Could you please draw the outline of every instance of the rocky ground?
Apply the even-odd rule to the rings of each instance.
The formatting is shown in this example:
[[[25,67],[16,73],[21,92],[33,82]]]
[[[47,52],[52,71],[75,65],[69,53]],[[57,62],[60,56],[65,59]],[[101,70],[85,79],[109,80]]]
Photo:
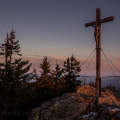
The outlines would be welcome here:
[[[28,119],[29,120],[120,120],[120,101],[114,96],[113,91],[112,91],[109,89],[104,89],[102,93],[102,96],[98,98],[95,95],[95,88],[85,85],[84,86],[80,86],[77,88],[76,89],[75,93],[67,93],[60,97],[55,98],[48,102],[43,103],[42,105],[32,110]]]

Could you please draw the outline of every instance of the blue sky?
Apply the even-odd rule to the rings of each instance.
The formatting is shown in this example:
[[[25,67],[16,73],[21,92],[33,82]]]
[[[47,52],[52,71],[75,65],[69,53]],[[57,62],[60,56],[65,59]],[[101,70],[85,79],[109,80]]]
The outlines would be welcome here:
[[[82,64],[87,58],[95,48],[94,31],[94,27],[85,27],[85,23],[93,21],[96,19],[96,8],[101,8],[101,18],[109,17],[110,16],[114,16],[114,21],[102,24],[101,29],[101,44],[102,48],[105,53],[114,64],[120,69],[120,62],[119,64],[120,58],[120,21],[120,0],[98,0],[100,1],[92,0],[1,0],[0,3],[0,43],[2,43],[5,39],[7,31],[10,32],[12,28],[16,31],[16,40],[19,39],[20,41],[21,48],[23,55],[23,59],[29,59],[33,63],[32,68],[38,68],[39,64],[44,57],[42,56],[47,56],[51,62],[52,68],[57,60],[59,64],[60,62],[61,68],[64,61],[73,54],[78,61]],[[102,58],[102,71],[101,76],[109,75],[113,75],[103,55]],[[86,74],[89,75],[95,75],[95,56]],[[90,60],[89,60],[87,64],[82,68],[81,74],[83,74]],[[32,56],[27,55],[40,55],[40,57]],[[120,74],[116,72],[116,76]]]

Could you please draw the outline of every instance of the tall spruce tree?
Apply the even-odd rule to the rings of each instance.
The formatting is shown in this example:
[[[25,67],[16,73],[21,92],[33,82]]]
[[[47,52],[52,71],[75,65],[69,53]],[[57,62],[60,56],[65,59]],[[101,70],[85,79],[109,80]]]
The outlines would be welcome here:
[[[40,64],[39,68],[41,69],[40,74],[41,72],[41,78],[42,76],[43,80],[46,80],[51,72],[50,68],[51,64],[50,66],[50,61],[47,60],[49,59],[45,56],[42,63]]]
[[[22,56],[22,54],[20,54],[20,47],[19,40],[16,41],[15,38],[15,32],[12,28],[12,32],[11,30],[10,34],[7,33],[6,39],[3,44],[0,44],[0,56],[1,54],[4,58],[4,62],[2,63],[0,63],[0,78],[2,90],[2,92],[1,96],[3,100],[3,110],[9,110],[7,111],[15,110],[15,108],[17,108],[17,105],[15,104],[19,103],[18,100],[22,93],[22,89],[26,83],[30,80],[30,74],[28,72],[31,66],[31,65],[28,60],[26,61],[22,60],[22,58],[13,60],[13,55],[17,55]]]
[[[63,71],[62,67],[61,69],[58,63],[56,61],[55,70],[54,69],[52,73],[54,77],[55,87],[55,89],[59,91],[62,87],[64,83],[64,76],[62,76],[63,72]]]
[[[52,85],[53,83],[52,77],[53,79],[53,77],[51,73],[50,67],[51,65],[50,66],[50,61],[47,60],[49,59],[45,56],[42,62],[43,63],[40,63],[39,69],[40,67],[41,71],[39,71],[41,75],[41,76],[36,78],[37,82],[39,87],[52,87],[51,83]]]
[[[78,81],[76,78],[76,76],[79,76],[79,72],[81,71],[80,66],[80,62],[77,61],[73,55],[69,58],[69,56],[66,61],[64,63],[64,69],[63,67],[65,75],[65,80],[67,87],[67,89],[70,89],[67,91],[71,92],[71,90],[73,90],[76,86],[80,85],[81,81]]]
[[[21,50],[20,51],[20,47],[19,40],[15,41],[15,37],[16,39],[15,34],[15,30],[14,32],[13,28],[9,35],[8,34],[7,32],[6,39],[3,44],[0,45],[0,49],[1,49],[0,55],[3,55],[5,57],[5,61],[6,65],[9,61],[10,64],[12,60],[12,56],[13,54],[21,56],[21,54],[19,54]]]
[[[60,80],[60,78],[62,74],[62,70],[57,62],[56,63],[55,70],[53,70],[53,73],[55,77],[54,79],[55,79],[56,86]]]
[[[49,101],[51,99],[55,96],[55,89],[54,89],[55,87],[54,76],[51,71],[50,66],[51,66],[50,64],[50,60],[49,62],[47,57],[44,57],[43,61],[41,62],[39,68],[41,69],[40,74],[41,74],[40,78],[39,75],[36,79],[37,86],[36,87],[36,94],[40,95],[39,96],[40,101],[45,102],[45,101]]]

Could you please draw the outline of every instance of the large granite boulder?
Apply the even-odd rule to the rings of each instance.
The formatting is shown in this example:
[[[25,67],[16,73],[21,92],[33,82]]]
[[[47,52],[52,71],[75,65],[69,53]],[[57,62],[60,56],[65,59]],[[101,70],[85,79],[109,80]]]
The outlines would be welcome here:
[[[72,120],[76,117],[85,112],[86,110],[91,108],[94,107],[93,99],[91,97],[87,97],[85,98],[80,96],[80,94],[71,93],[67,93],[60,97],[55,98],[57,99],[53,99],[49,102],[46,102],[44,103],[39,107],[32,110],[31,115],[30,115],[28,120],[48,120],[49,117],[49,120],[65,120],[69,119],[67,120]]]
[[[117,119],[120,115],[120,101],[116,100],[115,96],[111,93],[107,91],[108,92],[102,92],[102,96],[98,98],[95,95],[95,88],[86,85],[77,88],[75,93],[67,93],[60,97],[55,98],[51,100],[48,102],[43,103],[42,105],[32,110],[29,117],[28,116],[28,120],[95,120],[115,120],[113,119],[117,120]],[[101,118],[103,117],[104,119]]]

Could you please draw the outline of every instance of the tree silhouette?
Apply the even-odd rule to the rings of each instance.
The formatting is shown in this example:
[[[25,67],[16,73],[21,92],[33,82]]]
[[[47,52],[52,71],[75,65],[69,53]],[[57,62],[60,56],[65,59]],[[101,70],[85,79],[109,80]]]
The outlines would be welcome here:
[[[57,62],[54,70],[51,70],[51,66],[50,62],[47,57],[44,57],[43,61],[41,62],[39,67],[40,69],[40,75],[39,77],[36,71],[35,72],[34,70],[35,74],[31,73],[28,73],[29,70],[32,64],[30,64],[28,60],[22,60],[22,57],[18,59],[14,58],[14,56],[12,55],[22,56],[20,48],[19,40],[16,41],[15,30],[14,32],[13,28],[9,34],[7,33],[5,41],[1,44],[0,45],[0,55],[4,57],[4,62],[0,62],[0,112],[9,111],[13,112],[16,111],[29,111],[34,108],[40,105],[44,102],[48,101],[53,98],[62,95],[67,92],[73,92],[74,89],[78,84],[79,86],[81,81],[76,80],[76,75],[79,75],[80,70],[81,71],[80,67],[80,63],[77,61],[73,55],[64,62],[64,66],[62,69]],[[33,80],[33,76],[36,81],[36,82],[33,83],[28,81]],[[12,116],[10,120],[13,120]],[[1,117],[0,115],[0,119],[2,119]],[[19,118],[14,118],[17,119]]]
[[[41,75],[41,77],[45,78],[43,79],[46,80],[48,76],[51,72],[50,68],[51,64],[50,66],[50,61],[47,60],[49,59],[45,56],[42,63],[40,64],[39,68],[43,69],[40,71]]]
[[[60,64],[56,63],[55,70],[52,70],[52,71],[54,75],[55,84],[57,85],[61,78],[62,74],[62,70],[59,65]]]
[[[63,69],[61,68],[60,67],[58,63],[56,63],[55,70],[52,70],[52,73],[54,77],[55,86],[55,90],[58,91],[60,91],[62,89],[64,82]]]
[[[21,50],[20,49],[19,40],[15,41],[15,37],[16,39],[15,34],[15,30],[14,32],[13,28],[9,35],[8,34],[7,32],[6,39],[3,44],[0,45],[0,49],[1,49],[0,55],[3,55],[5,58],[5,62],[7,65],[7,63],[12,61],[12,56],[13,54],[21,56],[21,54],[19,54]]]
[[[20,48],[19,40],[17,41],[15,41],[15,32],[12,30],[9,35],[7,34],[6,39],[3,44],[0,44],[0,55],[1,55],[5,58],[3,63],[0,63],[0,77],[2,93],[1,96],[3,100],[3,105],[2,109],[10,111],[15,110],[15,109],[20,101],[18,101],[19,99],[22,95],[22,89],[27,82],[31,79],[30,74],[29,72],[28,74],[29,68],[30,70],[31,65],[28,60],[26,61],[22,60],[22,58],[13,60],[13,54],[21,56],[20,51],[21,51]]]
[[[40,95],[39,100],[40,98],[40,101],[44,102],[49,100],[53,98],[55,95],[55,86],[54,75],[53,75],[51,70],[50,68],[51,64],[50,66],[50,60],[49,62],[47,57],[44,57],[43,61],[41,62],[39,68],[42,70],[40,71],[41,75],[40,78],[38,75],[36,78],[36,95]]]
[[[64,69],[63,67],[65,75],[65,80],[67,87],[68,91],[71,92],[76,86],[80,85],[81,81],[79,81],[75,78],[78,76],[80,71],[81,71],[80,66],[80,62],[77,61],[73,55],[69,58],[69,56],[66,61],[64,63]]]
[[[40,63],[39,69],[40,67],[41,71],[39,71],[41,75],[40,77],[36,77],[37,82],[39,87],[43,87],[48,86],[48,82],[50,82],[50,79],[49,81],[51,74],[50,65],[51,67],[50,63],[51,62],[47,60],[49,59],[45,56],[42,62],[43,63]]]

